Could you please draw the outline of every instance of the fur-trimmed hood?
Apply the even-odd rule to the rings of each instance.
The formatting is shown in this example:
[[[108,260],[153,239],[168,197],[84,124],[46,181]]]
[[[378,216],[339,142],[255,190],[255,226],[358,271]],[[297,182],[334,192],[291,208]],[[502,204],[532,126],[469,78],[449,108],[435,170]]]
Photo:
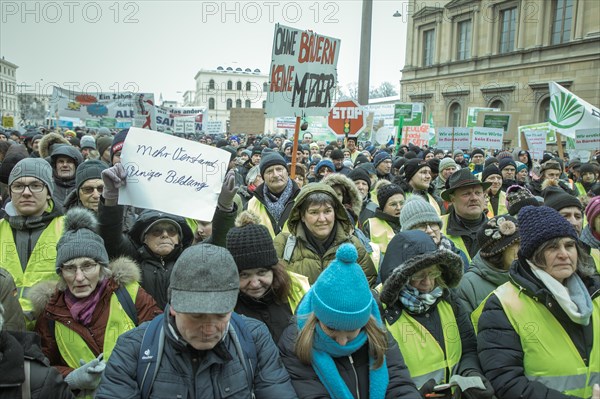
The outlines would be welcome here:
[[[442,279],[449,288],[458,286],[463,274],[463,263],[460,256],[446,249],[439,249],[430,237],[424,232],[417,230],[398,233],[389,243],[386,253],[394,256],[385,256],[380,269],[380,274],[383,286],[380,298],[387,305],[391,305],[396,302],[399,292],[408,282],[411,276],[433,265],[438,265],[442,271]]]
[[[67,139],[57,133],[48,133],[40,140],[39,147],[40,158],[48,158],[51,154],[51,146],[56,144],[60,144],[71,145]]]
[[[139,267],[135,261],[127,257],[120,257],[111,261],[108,267],[112,273],[111,279],[118,285],[125,285],[134,282],[141,282],[141,273]],[[32,303],[34,314],[39,315],[44,309],[52,297],[58,294],[57,290],[59,285],[59,281],[42,281],[31,288],[27,295],[28,299],[30,299]]]
[[[347,192],[348,192],[350,204],[352,210],[356,216],[360,215],[362,208],[362,199],[360,193],[352,180],[346,176],[340,173],[334,173],[325,177],[321,182],[330,185],[330,186],[341,185],[345,187]]]

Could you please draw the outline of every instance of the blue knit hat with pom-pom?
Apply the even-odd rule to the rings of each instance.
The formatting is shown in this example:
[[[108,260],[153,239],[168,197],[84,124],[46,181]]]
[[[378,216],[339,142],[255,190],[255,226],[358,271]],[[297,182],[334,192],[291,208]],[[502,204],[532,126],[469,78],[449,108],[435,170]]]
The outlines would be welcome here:
[[[367,279],[361,267],[356,263],[358,256],[356,248],[352,244],[346,243],[339,247],[336,254],[336,259],[322,272],[309,292],[312,309],[316,317],[329,328],[346,331],[350,331],[362,328],[366,325],[372,313],[372,306],[374,302]]]

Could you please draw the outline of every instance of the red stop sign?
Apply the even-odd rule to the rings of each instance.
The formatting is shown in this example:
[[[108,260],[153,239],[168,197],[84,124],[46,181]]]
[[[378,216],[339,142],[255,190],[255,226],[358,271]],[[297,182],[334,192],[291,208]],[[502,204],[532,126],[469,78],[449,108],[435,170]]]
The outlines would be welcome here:
[[[366,127],[366,119],[363,108],[358,103],[353,100],[339,101],[330,109],[328,116],[328,126],[332,132],[338,135],[347,135],[351,137],[356,136]]]

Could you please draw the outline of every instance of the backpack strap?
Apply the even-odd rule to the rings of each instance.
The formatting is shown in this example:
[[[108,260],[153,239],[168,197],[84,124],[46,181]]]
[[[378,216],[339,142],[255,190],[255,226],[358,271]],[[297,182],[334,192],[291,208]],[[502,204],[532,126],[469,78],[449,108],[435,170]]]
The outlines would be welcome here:
[[[232,311],[230,326],[233,327],[230,331],[236,348],[241,349],[240,355],[243,356],[242,363],[246,371],[250,391],[252,392],[252,397],[254,397],[253,388],[254,374],[257,369],[258,361],[256,348],[254,340],[247,328],[243,317]]]
[[[135,305],[129,293],[124,285],[120,285],[118,289],[114,292],[119,302],[123,308],[126,313],[134,323],[137,327],[139,322],[137,312]]]
[[[294,235],[290,234],[287,239],[283,255],[283,261],[284,259],[287,263],[291,259],[294,249],[296,245],[296,238]]]
[[[163,353],[165,336],[163,325],[164,321],[164,314],[160,314],[153,319],[149,324],[144,333],[138,359],[137,368],[137,382],[140,389],[142,399],[147,399],[152,389],[153,383],[157,374]]]
[[[31,399],[31,361],[26,359],[24,359],[24,374],[25,378],[23,383],[21,386],[22,399]]]

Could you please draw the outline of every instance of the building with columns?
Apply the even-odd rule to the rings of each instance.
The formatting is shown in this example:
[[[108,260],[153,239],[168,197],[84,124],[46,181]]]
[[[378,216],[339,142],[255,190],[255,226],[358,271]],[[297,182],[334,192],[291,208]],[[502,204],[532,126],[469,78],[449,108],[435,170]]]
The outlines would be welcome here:
[[[0,60],[0,125],[2,125],[2,117],[13,117],[13,126],[9,127],[16,127],[19,119],[19,112],[16,82],[16,72],[18,66],[6,60],[3,56]]]
[[[436,126],[465,126],[468,107],[489,107],[518,113],[518,125],[547,122],[550,104],[548,82],[556,81],[593,105],[600,104],[600,7],[600,1],[576,0],[410,0],[408,6],[408,32],[406,46],[406,60],[401,79],[401,101],[406,102],[423,102],[425,106],[424,115],[432,114]],[[510,132],[507,145],[516,146],[516,132]]]
[[[220,66],[214,70],[202,69],[195,76],[196,85],[195,96],[192,105],[207,108],[206,121],[220,121],[225,130],[229,123],[230,109],[235,108],[265,108],[268,88],[268,75],[263,73],[259,69],[224,67]],[[191,95],[186,93],[186,102],[191,100]],[[268,120],[267,125],[272,124]]]

